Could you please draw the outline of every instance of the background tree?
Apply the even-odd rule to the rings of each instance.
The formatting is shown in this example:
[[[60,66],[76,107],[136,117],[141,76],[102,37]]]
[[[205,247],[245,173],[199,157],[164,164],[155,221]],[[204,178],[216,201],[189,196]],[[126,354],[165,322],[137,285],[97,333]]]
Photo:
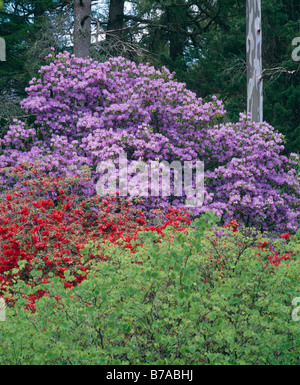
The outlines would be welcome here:
[[[164,1],[152,0],[133,1],[133,15],[124,16],[130,22],[134,21],[145,26],[140,43],[154,55],[147,58],[157,66],[165,65],[170,69],[176,71],[178,80],[186,82],[189,88],[196,92],[200,97],[208,98],[213,94],[222,99],[228,112],[228,120],[238,121],[239,111],[247,111],[247,72],[245,44],[246,40],[246,2],[235,0],[170,0]],[[291,59],[291,53],[293,48],[291,44],[292,39],[299,34],[299,5],[297,0],[263,0],[262,5],[262,41],[264,96],[264,120],[273,125],[286,136],[286,152],[299,151],[300,145],[300,113],[299,109],[300,97],[299,80],[300,68],[299,64]],[[172,39],[173,29],[172,20],[182,19],[181,23],[177,23],[177,27],[184,42],[184,48],[180,54],[174,55],[172,47]],[[172,14],[172,19],[168,19],[166,14]]]
[[[86,57],[90,55],[91,45],[91,0],[74,0],[74,54],[78,57]]]
[[[247,70],[247,111],[251,116],[252,121],[257,122],[263,121],[263,88],[262,65],[262,40],[261,17],[261,0],[247,0],[246,5],[247,12],[246,19],[247,32],[246,39]]]
[[[25,89],[28,85],[29,80],[36,75],[38,70],[43,62],[45,56],[49,54],[50,48],[52,46],[59,50],[67,49],[70,39],[70,32],[69,25],[71,13],[71,8],[69,3],[64,0],[29,0],[25,1],[17,0],[5,1],[4,7],[0,13],[0,36],[4,38],[6,42],[6,62],[0,62],[0,129],[1,135],[4,135],[13,118],[25,114],[19,106],[20,101],[26,95]]]
[[[124,24],[124,0],[110,0],[109,5],[109,14],[107,26],[107,31],[110,31],[106,35],[107,40],[109,40],[113,37],[116,37],[120,39],[122,38],[122,31]]]
[[[91,0],[91,56],[101,61],[111,56],[123,56],[138,62],[150,62],[157,67],[164,65],[176,73],[177,79],[186,83],[187,87],[205,99],[215,95],[224,101],[229,121],[237,121],[240,111],[247,111],[247,73],[245,44],[246,36],[246,2],[235,0],[108,0],[100,2]],[[22,98],[29,79],[34,76],[52,45],[59,51],[66,49],[73,53],[72,45],[74,18],[71,0],[5,1],[5,7],[0,14],[0,35],[7,40],[7,62],[0,62],[0,81],[1,97],[5,96],[6,103],[0,102],[0,125],[7,125],[7,112],[3,112],[3,108],[13,101]],[[300,118],[299,62],[294,62],[291,57],[292,47],[292,39],[299,34],[299,7],[298,0],[262,0],[262,14],[264,105],[264,119],[275,127],[286,136],[286,147],[288,152],[299,150]],[[81,55],[86,56],[88,50]]]

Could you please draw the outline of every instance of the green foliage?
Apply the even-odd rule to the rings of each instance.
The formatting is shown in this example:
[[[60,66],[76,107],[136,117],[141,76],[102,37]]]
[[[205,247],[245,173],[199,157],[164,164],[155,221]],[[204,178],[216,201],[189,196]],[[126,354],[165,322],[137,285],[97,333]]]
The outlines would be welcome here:
[[[275,268],[267,263],[267,253],[258,259],[254,246],[261,235],[242,231],[232,233],[231,229],[223,229],[226,236],[216,238],[213,217],[209,215],[192,225],[199,228],[195,232],[192,226],[186,234],[181,233],[172,238],[169,232],[162,241],[153,242],[153,234],[145,232],[140,240],[145,245],[132,254],[126,249],[106,248],[112,259],[106,262],[95,262],[88,279],[79,286],[65,290],[59,278],[51,278],[49,295],[38,300],[35,313],[24,309],[25,300],[16,294],[16,307],[7,309],[7,321],[0,323],[0,364],[7,364],[180,364],[282,364],[298,364],[300,357],[300,324],[292,320],[292,298],[300,296],[299,277],[299,257],[291,261],[288,266],[284,263]],[[282,249],[290,248],[282,238],[274,241],[273,245]],[[299,234],[289,241],[298,245]],[[24,291],[24,283],[19,282],[20,292]],[[26,287],[28,294],[33,289]]]
[[[6,133],[9,126],[12,122],[14,117],[19,117],[25,114],[19,107],[20,100],[26,96],[25,90],[31,78],[37,75],[39,69],[44,62],[44,57],[49,54],[51,46],[61,49],[65,48],[68,38],[68,28],[66,24],[70,16],[69,11],[70,5],[63,0],[29,0],[25,1],[13,0],[6,0],[2,9],[0,3],[0,37],[4,38],[6,43],[6,61],[0,63],[0,136],[3,137]]]

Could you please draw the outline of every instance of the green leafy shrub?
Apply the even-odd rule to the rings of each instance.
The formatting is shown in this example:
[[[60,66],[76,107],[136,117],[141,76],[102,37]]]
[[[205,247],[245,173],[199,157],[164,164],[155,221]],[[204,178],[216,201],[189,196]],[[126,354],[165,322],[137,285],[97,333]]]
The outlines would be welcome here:
[[[47,286],[48,294],[37,302],[35,311],[24,310],[25,299],[16,293],[16,306],[8,309],[6,322],[0,323],[0,364],[164,364],[236,364],[300,364],[300,324],[292,319],[292,299],[300,296],[299,271],[299,255],[293,254],[287,263],[281,263],[277,266],[270,264],[268,259],[269,249],[265,247],[257,248],[258,241],[262,245],[266,242],[259,233],[240,230],[214,228],[213,217],[207,216],[192,225],[198,226],[197,232],[192,227],[185,233],[167,234],[163,239],[152,232],[144,232],[139,240],[143,245],[133,254],[127,249],[109,246],[106,251],[112,256],[105,262],[91,261],[89,278],[76,287],[65,289],[60,279],[53,276]],[[270,241],[271,248],[285,252],[294,240],[281,239]],[[26,292],[29,296],[32,289],[20,281],[16,287],[21,293]]]

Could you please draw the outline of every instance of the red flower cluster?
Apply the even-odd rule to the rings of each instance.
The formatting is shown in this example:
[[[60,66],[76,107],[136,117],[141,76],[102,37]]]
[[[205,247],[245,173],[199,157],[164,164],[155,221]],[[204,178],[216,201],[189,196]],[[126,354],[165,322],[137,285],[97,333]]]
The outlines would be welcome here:
[[[291,256],[294,256],[293,250],[291,250],[287,253],[285,253],[281,255],[274,251],[273,252],[271,247],[269,247],[269,242],[265,241],[266,242],[259,242],[259,243],[256,247],[262,250],[266,248],[268,248],[271,253],[271,254],[268,258],[270,264],[274,266],[278,266],[283,260],[290,260]],[[224,225],[224,228],[231,228],[233,232],[237,232],[238,230],[239,225],[235,219],[231,219],[229,223]],[[287,232],[279,236],[284,239],[289,240],[290,236]],[[259,258],[260,257],[262,253],[258,253]]]
[[[290,237],[291,236],[287,233],[283,233],[285,234],[281,234],[280,237],[288,241]]]
[[[273,248],[269,247],[269,242],[265,242],[267,241],[263,242],[260,242],[257,246],[257,248],[259,248],[263,250],[264,248],[268,248],[271,253],[272,254],[268,256],[268,259],[271,265],[276,266],[277,266],[284,260],[290,260],[291,256],[294,256],[294,254],[293,250],[291,250],[287,253],[281,254],[281,255],[276,252],[277,251],[272,251],[272,249]],[[287,241],[290,237],[290,235],[286,233],[284,234],[283,234],[279,237],[286,239]],[[258,255],[260,256],[261,254],[259,253]]]
[[[189,218],[189,213],[185,212],[186,208],[176,209],[172,207],[168,209],[169,214],[166,214],[165,217],[167,220],[165,223],[160,226],[154,226],[146,227],[145,226],[144,231],[154,231],[163,236],[161,237],[164,237],[163,229],[164,230],[170,225],[174,227],[179,231],[185,232],[186,231],[186,227],[182,227],[182,224],[185,223],[189,226],[191,224],[191,220],[187,218]]]
[[[270,264],[274,266],[278,266],[282,261],[286,260],[286,261],[290,260],[291,256],[293,255],[293,251],[292,249],[289,253],[285,253],[281,255],[280,255],[276,252],[274,252],[268,257]]]
[[[229,223],[230,224],[225,224],[224,227],[225,228],[229,227],[230,229],[231,227],[233,232],[237,232],[238,230],[239,225],[235,219],[231,219]]]

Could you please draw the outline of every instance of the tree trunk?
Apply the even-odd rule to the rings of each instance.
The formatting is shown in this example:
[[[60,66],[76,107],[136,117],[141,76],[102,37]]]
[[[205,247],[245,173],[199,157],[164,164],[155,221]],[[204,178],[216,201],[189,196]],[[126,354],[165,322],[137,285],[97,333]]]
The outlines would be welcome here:
[[[38,23],[40,17],[44,14],[45,10],[45,9],[41,3],[41,2],[36,1],[38,2],[35,3],[34,12],[34,23],[37,24],[37,21]]]
[[[74,52],[75,56],[80,57],[86,57],[90,55],[91,43],[91,17],[90,19],[91,11],[91,0],[74,0]]]
[[[0,37],[0,61],[6,61],[6,43],[4,39]]]
[[[262,57],[261,53],[262,43],[261,18],[261,0],[247,0],[247,45],[246,49],[247,53],[247,112],[251,114],[253,122],[258,122],[263,120],[263,92],[262,69]]]
[[[177,59],[183,56],[183,54],[185,43],[185,36],[180,29],[180,27],[184,29],[184,20],[186,9],[186,7],[175,7],[175,10],[171,7],[166,7],[166,20],[168,25],[170,25],[171,29],[169,33],[170,53],[170,57],[175,64]]]
[[[124,23],[124,0],[110,0],[109,12],[109,16],[107,28],[107,31],[111,31],[105,36],[107,40],[114,38],[122,39],[122,30]]]

